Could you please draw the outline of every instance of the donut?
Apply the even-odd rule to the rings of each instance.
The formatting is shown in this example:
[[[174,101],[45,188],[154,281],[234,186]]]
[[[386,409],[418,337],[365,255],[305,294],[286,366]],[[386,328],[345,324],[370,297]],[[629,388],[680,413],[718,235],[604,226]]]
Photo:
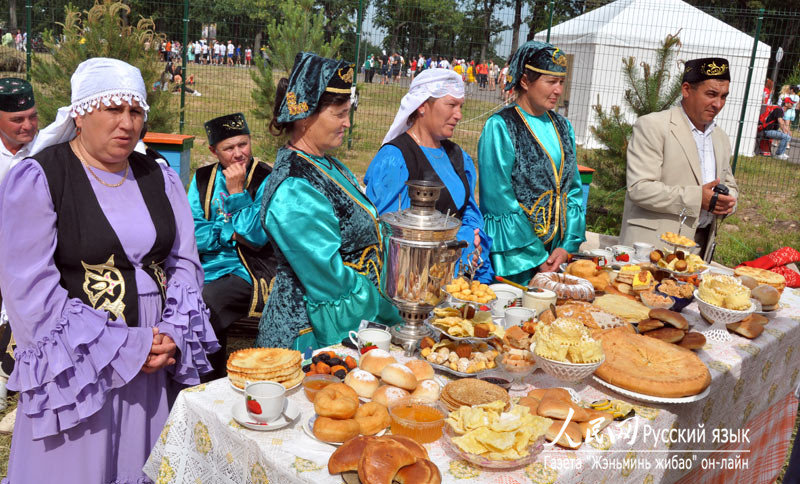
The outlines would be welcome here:
[[[343,396],[350,397],[357,400],[359,398],[358,394],[354,389],[343,383],[333,383],[323,388],[328,388]]]
[[[346,385],[355,390],[360,397],[371,398],[373,394],[379,385],[379,381],[377,377],[366,371],[359,369],[354,369],[346,376],[344,381]]]
[[[549,290],[555,292],[559,300],[568,300],[566,299],[578,300],[593,301],[595,290],[591,282],[585,279],[570,275],[552,272],[539,272],[531,281],[531,286]]]
[[[314,422],[313,431],[314,435],[320,440],[328,442],[343,442],[359,435],[360,429],[358,422],[354,419],[336,419],[320,416],[318,416]]]
[[[566,269],[565,273],[579,277],[586,278],[597,275],[597,265],[592,260],[584,259],[579,259],[569,264]]]
[[[382,404],[375,402],[369,402],[360,406],[356,412],[354,419],[359,425],[361,434],[366,435],[373,435],[379,432],[391,423],[387,408]]]
[[[331,389],[335,385],[329,385],[318,392],[314,401],[314,407],[315,411],[319,416],[340,419],[349,419],[353,417],[358,409],[359,403],[357,396],[345,395],[335,388]]]

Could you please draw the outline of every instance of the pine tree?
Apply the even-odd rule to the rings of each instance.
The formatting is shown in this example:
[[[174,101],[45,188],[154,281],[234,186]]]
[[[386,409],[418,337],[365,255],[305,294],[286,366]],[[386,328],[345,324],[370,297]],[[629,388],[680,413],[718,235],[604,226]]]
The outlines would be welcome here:
[[[256,55],[255,62],[256,68],[249,73],[256,86],[250,94],[256,105],[251,111],[255,118],[268,121],[272,121],[276,87],[274,71],[287,76],[293,65],[296,54],[302,51],[309,51],[325,57],[335,57],[343,41],[340,36],[333,36],[330,42],[325,41],[325,26],[327,22],[321,11],[314,12],[314,0],[288,0],[281,5],[280,12],[276,17],[284,20],[279,24],[274,18],[268,25],[267,31],[270,44],[266,49],[268,62]],[[267,135],[258,147],[261,155],[268,159],[272,158],[277,148],[284,141]]]
[[[54,120],[58,109],[71,103],[70,78],[80,63],[92,57],[108,57],[122,60],[140,69],[146,87],[151,86],[160,76],[162,68],[159,62],[157,45],[163,38],[155,32],[155,25],[152,19],[140,18],[136,25],[128,24],[131,8],[124,3],[111,0],[96,1],[92,8],[83,12],[71,5],[65,6],[65,21],[59,24],[63,29],[63,38],[58,44],[52,32],[46,32],[44,41],[45,45],[52,54],[52,58],[36,55],[31,71],[31,79],[35,89],[38,112],[44,126]],[[169,94],[160,90],[148,92],[147,101],[150,107],[148,118],[148,128],[152,131],[171,132],[175,122],[174,114],[169,112]]]

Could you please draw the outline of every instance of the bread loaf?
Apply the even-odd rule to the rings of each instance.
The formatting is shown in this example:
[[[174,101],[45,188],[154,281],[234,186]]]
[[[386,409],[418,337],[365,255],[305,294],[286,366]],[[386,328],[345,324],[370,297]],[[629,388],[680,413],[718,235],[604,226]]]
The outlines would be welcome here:
[[[394,440],[368,441],[358,465],[358,475],[362,483],[377,484],[390,484],[399,470],[404,467],[415,463],[418,459],[410,450],[400,443]]]

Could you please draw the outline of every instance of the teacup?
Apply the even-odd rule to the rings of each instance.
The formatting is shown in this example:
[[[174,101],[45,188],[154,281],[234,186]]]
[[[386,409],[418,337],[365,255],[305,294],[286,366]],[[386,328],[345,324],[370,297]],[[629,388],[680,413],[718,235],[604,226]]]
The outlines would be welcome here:
[[[605,248],[612,253],[614,261],[622,254],[627,254],[630,256],[635,256],[634,249],[633,247],[622,245],[616,245]]]
[[[350,330],[348,335],[351,342],[360,349],[365,346],[372,345],[377,346],[378,348],[388,352],[390,348],[391,334],[387,331],[375,328],[366,328],[356,332]]]
[[[535,310],[523,307],[510,307],[505,310],[504,321],[504,328],[508,329],[514,326],[519,326],[524,322],[533,319],[536,314]]]
[[[269,422],[278,418],[284,410],[287,404],[286,391],[285,387],[281,383],[266,381],[248,383],[245,388],[244,392],[246,409],[249,417],[259,422]]]
[[[557,295],[552,291],[546,289],[536,288],[530,288],[527,292],[523,294],[523,307],[528,308],[533,310],[535,315],[537,316],[549,308],[551,304],[555,305],[557,300]]]
[[[497,298],[492,304],[491,312],[493,317],[503,317],[505,312],[506,308],[515,306],[518,295],[514,292],[505,290],[496,290],[495,294]]]
[[[650,254],[655,248],[654,245],[648,243],[642,242],[635,242],[633,245],[636,258],[642,260],[649,260]]]

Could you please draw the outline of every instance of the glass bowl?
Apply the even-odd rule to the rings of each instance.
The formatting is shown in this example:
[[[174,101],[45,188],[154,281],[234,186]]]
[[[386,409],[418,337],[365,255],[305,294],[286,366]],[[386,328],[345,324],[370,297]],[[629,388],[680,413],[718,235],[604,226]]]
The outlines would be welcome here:
[[[391,421],[391,432],[395,435],[403,435],[411,438],[421,444],[434,442],[441,437],[445,419],[448,413],[444,406],[437,401],[433,402],[428,400],[414,397],[407,397],[389,404],[388,409]]]
[[[467,461],[477,466],[490,469],[512,469],[525,466],[535,461],[538,456],[544,448],[544,436],[542,436],[528,446],[528,455],[514,460],[493,460],[481,455],[469,453],[459,448],[451,439],[459,435],[448,425],[444,425],[444,433],[443,445],[446,449]]]
[[[302,384],[304,392],[309,401],[313,403],[317,392],[328,385],[334,383],[340,383],[341,381],[338,377],[327,374],[315,374],[306,376],[302,381]]]
[[[646,306],[651,309],[661,308],[662,309],[670,309],[674,307],[675,303],[675,299],[671,296],[666,295],[657,291],[647,291],[639,293],[639,296],[642,303]],[[656,298],[665,298],[667,301],[657,301]]]
[[[490,383],[495,384],[501,387],[506,390],[509,390],[511,388],[513,381],[513,377],[509,375],[506,371],[495,369],[484,372],[482,372],[478,377],[479,380],[484,380]]]
[[[528,387],[522,382],[524,378],[533,373],[536,366],[536,364],[532,354],[528,365],[521,367],[505,364],[503,361],[503,352],[497,356],[495,361],[497,365],[497,368],[501,369],[503,373],[512,379],[511,386],[506,390],[524,390]]]

